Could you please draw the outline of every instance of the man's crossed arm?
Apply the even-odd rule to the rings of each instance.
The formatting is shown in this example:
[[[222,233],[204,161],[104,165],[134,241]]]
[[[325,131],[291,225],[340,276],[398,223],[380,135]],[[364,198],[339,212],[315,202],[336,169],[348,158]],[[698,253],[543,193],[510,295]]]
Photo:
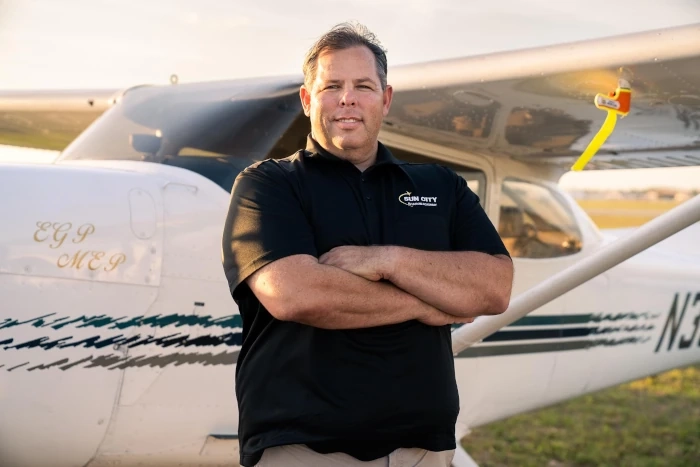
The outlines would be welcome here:
[[[325,329],[344,329],[373,327],[415,320],[434,326],[471,322],[473,318],[458,317],[441,311],[387,282],[371,281],[337,267],[321,264],[318,259],[310,255],[294,255],[277,260],[262,267],[246,279],[248,285],[261,303],[276,318],[283,321],[293,321]]]
[[[343,246],[334,249],[317,259],[309,255],[295,255],[272,262],[254,273],[246,280],[249,287],[269,312],[278,319],[299,322],[317,327],[331,329],[363,328],[397,323],[415,319],[433,326],[471,322],[478,315],[502,313],[508,306],[512,276],[512,263],[508,257],[498,257],[472,252],[429,252],[400,247],[365,247]]]

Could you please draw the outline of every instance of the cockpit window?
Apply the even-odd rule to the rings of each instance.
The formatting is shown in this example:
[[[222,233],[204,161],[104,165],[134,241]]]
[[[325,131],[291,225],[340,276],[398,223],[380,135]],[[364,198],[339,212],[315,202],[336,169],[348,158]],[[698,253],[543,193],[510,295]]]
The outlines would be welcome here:
[[[303,115],[298,95],[298,83],[289,81],[229,82],[134,88],[125,94],[120,102],[111,108],[65,150],[59,160],[134,160],[170,165],[190,170],[208,178],[229,192],[238,172],[255,162],[266,158],[292,155],[303,144],[308,133],[308,120]]]
[[[579,252],[582,248],[581,233],[572,213],[556,192],[542,185],[513,179],[506,179],[502,186],[499,225],[498,231],[512,257],[531,258],[548,258],[565,256]]]

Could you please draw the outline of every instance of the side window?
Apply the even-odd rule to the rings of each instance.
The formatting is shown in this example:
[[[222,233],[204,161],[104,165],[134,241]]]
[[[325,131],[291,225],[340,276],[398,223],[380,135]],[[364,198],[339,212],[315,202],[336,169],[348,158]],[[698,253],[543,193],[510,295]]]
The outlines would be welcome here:
[[[498,231],[512,257],[531,258],[550,258],[570,255],[580,251],[582,246],[581,235],[573,215],[556,192],[544,186],[515,179],[506,179],[503,183],[502,188]]]

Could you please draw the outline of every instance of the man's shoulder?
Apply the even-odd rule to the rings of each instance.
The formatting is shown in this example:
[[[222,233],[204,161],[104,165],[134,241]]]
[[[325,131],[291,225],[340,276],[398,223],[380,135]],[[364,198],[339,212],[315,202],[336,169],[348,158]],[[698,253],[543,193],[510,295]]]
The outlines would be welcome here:
[[[281,176],[283,177],[295,171],[298,167],[301,160],[304,156],[304,150],[300,150],[285,158],[277,159],[268,158],[254,163],[245,168],[241,173],[243,175],[264,174],[270,176]]]

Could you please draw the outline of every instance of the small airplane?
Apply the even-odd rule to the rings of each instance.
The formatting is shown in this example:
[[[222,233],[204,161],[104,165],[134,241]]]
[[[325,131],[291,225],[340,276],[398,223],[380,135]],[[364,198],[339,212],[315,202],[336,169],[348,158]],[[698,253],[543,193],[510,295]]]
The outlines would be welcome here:
[[[241,320],[222,271],[220,241],[232,183],[241,170],[257,160],[286,157],[302,147],[310,128],[298,97],[301,76],[192,83],[105,90],[0,93],[0,144],[61,150],[54,164],[1,164],[0,297],[0,465],[6,467],[236,465],[238,458],[234,371],[241,340]],[[601,230],[557,183],[591,142],[607,115],[594,105],[594,96],[614,90],[623,79],[632,91],[629,111],[585,168],[594,169],[700,166],[700,24],[569,44],[396,67],[388,72],[395,99],[379,138],[402,160],[439,163],[453,167],[477,194],[513,257],[516,272],[511,309],[531,291],[552,296],[520,312],[482,318],[454,330],[456,367],[461,401],[457,440],[476,427],[645,376],[700,361],[700,231],[663,242],[632,257],[609,260],[610,255],[632,254],[622,244],[630,235],[658,244],[659,224],[614,236]],[[599,269],[562,289],[548,289],[550,283],[580,265],[591,263]],[[690,225],[700,220],[697,208],[665,214]],[[457,467],[477,465],[460,446],[452,464]],[[614,93],[601,105],[616,106]],[[699,204],[694,198],[674,210]]]

